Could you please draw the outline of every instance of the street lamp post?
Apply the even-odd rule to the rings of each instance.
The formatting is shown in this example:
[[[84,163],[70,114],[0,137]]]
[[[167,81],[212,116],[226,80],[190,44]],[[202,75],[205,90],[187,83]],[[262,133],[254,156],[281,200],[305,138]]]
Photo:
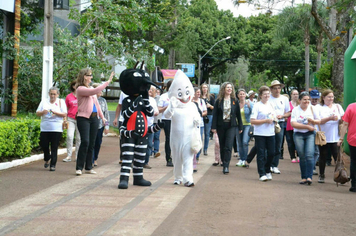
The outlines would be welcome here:
[[[201,61],[215,46],[219,43],[223,41],[227,40],[231,38],[230,36],[227,37],[222,39],[216,42],[206,53],[202,56],[199,55],[199,61],[198,65],[199,69],[198,86],[200,86],[200,83],[202,75],[201,65]]]

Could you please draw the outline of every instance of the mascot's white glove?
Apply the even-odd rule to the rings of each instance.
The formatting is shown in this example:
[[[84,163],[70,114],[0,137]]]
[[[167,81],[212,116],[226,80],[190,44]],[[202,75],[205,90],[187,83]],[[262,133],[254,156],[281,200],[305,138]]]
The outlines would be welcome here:
[[[175,108],[178,107],[179,103],[179,100],[175,97],[171,97],[170,100],[170,104],[171,108]]]

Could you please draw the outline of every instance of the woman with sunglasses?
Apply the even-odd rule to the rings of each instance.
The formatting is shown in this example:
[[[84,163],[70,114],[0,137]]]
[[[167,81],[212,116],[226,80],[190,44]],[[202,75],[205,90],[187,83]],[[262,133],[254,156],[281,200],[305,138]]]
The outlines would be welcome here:
[[[77,161],[76,166],[76,175],[81,175],[84,167],[87,174],[97,174],[93,169],[92,171],[93,165],[92,166],[93,151],[96,137],[98,130],[99,121],[98,117],[100,117],[105,125],[106,120],[100,108],[97,98],[97,94],[108,86],[112,80],[115,72],[112,72],[108,81],[97,87],[93,88],[89,86],[93,77],[91,69],[85,68],[80,71],[77,78],[77,95],[78,103],[77,124],[81,139]]]

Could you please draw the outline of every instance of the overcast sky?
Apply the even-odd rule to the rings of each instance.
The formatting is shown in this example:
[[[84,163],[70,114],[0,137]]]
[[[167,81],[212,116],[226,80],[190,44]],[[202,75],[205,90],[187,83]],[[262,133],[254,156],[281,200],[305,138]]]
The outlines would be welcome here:
[[[267,4],[265,8],[260,10],[255,8],[257,7],[248,4],[246,3],[241,4],[238,8],[234,6],[231,0],[215,0],[220,10],[229,10],[233,12],[234,16],[238,16],[241,15],[245,17],[247,17],[253,15],[257,15],[260,13],[266,13],[267,9]],[[280,3],[275,6],[272,6],[271,9],[273,14],[278,14],[278,12],[282,9],[287,6],[290,6],[290,0],[284,0],[286,1],[281,0]],[[298,3],[302,3],[304,2],[309,3],[312,1],[310,0],[297,0],[294,2]]]

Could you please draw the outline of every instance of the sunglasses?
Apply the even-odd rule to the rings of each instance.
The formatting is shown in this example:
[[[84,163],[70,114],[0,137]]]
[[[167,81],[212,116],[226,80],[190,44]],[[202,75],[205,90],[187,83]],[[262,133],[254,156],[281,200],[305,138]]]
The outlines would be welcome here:
[[[92,76],[94,75],[91,74],[87,75],[89,74],[84,74],[87,76],[93,77]]]

